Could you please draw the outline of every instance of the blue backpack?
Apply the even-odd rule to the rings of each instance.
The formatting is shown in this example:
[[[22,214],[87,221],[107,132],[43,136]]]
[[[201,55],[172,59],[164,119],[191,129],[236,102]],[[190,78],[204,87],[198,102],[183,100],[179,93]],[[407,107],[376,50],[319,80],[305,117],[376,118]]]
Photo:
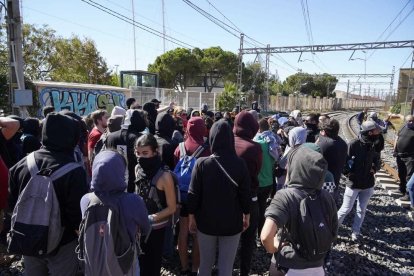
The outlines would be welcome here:
[[[187,155],[185,147],[183,142],[179,144],[180,154],[180,158],[174,170],[174,172],[178,179],[179,187],[181,195],[181,202],[187,202],[187,196],[191,179],[192,172],[197,159],[200,155],[205,149],[205,145],[200,145],[191,156]]]

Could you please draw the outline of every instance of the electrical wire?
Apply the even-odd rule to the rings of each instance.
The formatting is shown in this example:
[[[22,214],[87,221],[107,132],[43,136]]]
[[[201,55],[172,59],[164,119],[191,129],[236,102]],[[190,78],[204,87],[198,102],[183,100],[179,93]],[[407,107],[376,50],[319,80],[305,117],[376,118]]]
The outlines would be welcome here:
[[[401,68],[403,68],[409,59],[412,55],[413,54],[411,51],[410,53],[407,57],[406,59],[400,67]]]
[[[209,5],[211,6],[220,14],[231,24],[241,33],[243,33],[232,21],[228,18],[219,10],[208,0],[206,0]]]
[[[414,4],[413,7],[406,15],[391,32],[386,36],[384,40],[386,41],[398,28],[411,14],[414,10]],[[392,21],[378,38],[376,42],[378,42],[378,41],[382,36],[389,28],[401,14],[405,8],[406,8],[410,1],[411,0],[408,0],[408,1],[406,4],[400,11]],[[372,57],[372,55],[376,52],[376,48],[375,50],[373,50],[367,58],[367,60]]]
[[[115,11],[109,8],[94,1],[90,0],[80,0],[83,2],[104,12],[125,22],[129,24],[134,25],[138,28],[139,28],[160,38],[162,38],[175,44],[184,48],[190,49],[195,47],[187,43],[177,39],[171,36],[167,35],[164,37],[163,33],[156,30],[135,20],[130,19],[130,18]]]
[[[184,33],[178,31],[170,27],[166,26],[166,29],[181,36],[185,37],[192,40],[192,41],[197,42],[201,44],[206,45],[207,43],[200,41],[189,36]],[[144,16],[140,14],[135,11],[135,15],[136,17],[140,17],[144,19],[161,27],[162,27],[162,24],[148,17]],[[109,3],[126,11],[131,12],[132,12],[132,10],[113,1],[109,0],[104,0],[104,1]]]

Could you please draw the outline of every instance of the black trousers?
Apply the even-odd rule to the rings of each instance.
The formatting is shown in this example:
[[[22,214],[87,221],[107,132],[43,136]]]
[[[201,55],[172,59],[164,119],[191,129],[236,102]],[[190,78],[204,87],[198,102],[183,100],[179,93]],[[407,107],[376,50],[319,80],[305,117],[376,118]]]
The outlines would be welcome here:
[[[257,201],[252,201],[250,208],[250,224],[248,228],[242,233],[240,241],[241,241],[240,248],[240,275],[245,276],[250,275],[251,262],[253,255],[254,250],[256,246],[256,233],[258,225],[258,216],[259,210]]]
[[[267,200],[269,197],[271,192],[272,192],[273,187],[274,186],[270,185],[265,187],[260,187],[259,186],[257,195],[258,199],[258,236],[260,239],[260,234],[265,221],[265,217],[264,216],[267,206]]]
[[[413,174],[414,172],[414,157],[401,157],[397,156],[396,161],[397,161],[398,173],[400,180],[400,191],[403,195],[407,193],[406,186],[407,183]]]
[[[145,237],[143,236],[140,243],[143,254],[139,256],[140,275],[147,276],[159,276],[160,274],[162,258],[164,240],[165,236],[165,228],[160,228],[162,229],[152,230],[148,239],[145,243]]]

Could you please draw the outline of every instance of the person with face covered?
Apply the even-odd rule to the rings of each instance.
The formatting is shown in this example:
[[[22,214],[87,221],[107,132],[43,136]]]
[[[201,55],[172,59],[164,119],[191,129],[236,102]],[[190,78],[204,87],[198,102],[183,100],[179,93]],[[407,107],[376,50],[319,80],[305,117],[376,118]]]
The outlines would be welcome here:
[[[259,185],[259,180],[258,176],[262,165],[262,150],[260,144],[253,141],[253,139],[259,129],[259,124],[249,112],[244,110],[237,114],[234,123],[233,131],[235,138],[235,148],[237,156],[243,159],[246,163],[248,170],[251,184],[250,193],[251,202],[250,205],[250,227],[241,235],[240,258],[240,275],[250,275],[251,262],[254,248],[256,247],[256,234],[258,223],[259,210],[257,193]]]
[[[39,137],[40,127],[40,123],[38,119],[34,118],[27,118],[24,120],[23,127],[23,133],[20,139],[21,139],[22,143],[22,155],[25,156],[30,153],[39,149],[40,149],[41,145]]]
[[[155,137],[157,141],[159,150],[159,154],[164,164],[166,164],[172,171],[174,168],[174,152],[179,143],[172,140],[172,136],[175,128],[175,122],[172,116],[167,113],[161,113],[157,115],[156,123],[155,127],[156,131]]]
[[[145,117],[145,112],[141,110],[135,110],[129,109],[126,113],[123,124],[120,130],[110,133],[107,137],[105,142],[106,148],[116,150],[122,154],[126,158],[127,162],[127,166],[128,192],[135,192],[135,167],[137,163],[136,157],[134,151],[134,144],[137,139],[142,135],[142,132],[147,128],[147,123]]]
[[[374,175],[380,168],[380,160],[379,156],[375,151],[375,142],[381,133],[381,129],[372,121],[366,121],[362,123],[359,137],[348,144],[347,163],[350,168],[348,175],[349,181],[347,182],[342,205],[338,211],[338,220],[341,225],[346,216],[353,208],[355,200],[357,200],[357,209],[352,227],[352,233],[351,237],[355,242],[361,236],[360,231],[364,218],[369,200],[373,194],[375,181]]]
[[[186,132],[187,138],[184,142],[184,147],[188,156],[190,156],[201,146],[205,147],[199,156],[200,157],[205,157],[211,155],[210,149],[205,145],[204,138],[206,131],[206,126],[203,119],[200,117],[192,117],[188,122]],[[178,248],[181,264],[181,268],[183,272],[189,270],[188,257],[188,238],[189,234],[188,217],[189,216],[187,202],[182,201],[181,205],[179,225],[180,225],[180,230],[178,238]],[[192,262],[193,266],[192,268],[193,272],[197,271],[200,259],[199,254],[198,243],[195,235],[193,235]],[[181,155],[182,154],[178,145],[174,153],[174,160],[177,165]]]
[[[149,188],[153,179],[164,165],[161,160],[158,150],[158,143],[154,136],[150,134],[144,134],[135,141],[135,154],[137,157],[137,164],[135,170],[137,193],[144,198],[148,212],[148,218],[151,224],[151,231],[141,239],[141,246],[143,253],[139,258],[141,271],[141,275],[155,276],[160,274],[162,255],[166,228],[168,225],[168,219],[176,212],[176,199],[174,181],[170,171],[163,171],[162,174],[155,183],[156,190],[162,209],[161,211],[157,205],[152,204],[149,198]]]
[[[315,142],[318,138],[319,134],[318,123],[318,115],[314,113],[310,113],[312,114],[307,115],[304,121],[306,127],[307,135],[306,142],[309,143],[315,143]]]
[[[244,160],[238,157],[235,151],[233,134],[231,126],[224,119],[214,123],[210,131],[209,141],[213,155],[199,158],[195,163],[188,195],[189,228],[192,233],[197,233],[197,237],[200,247],[200,267],[197,275],[210,275],[216,256],[218,245],[218,265],[219,275],[231,275],[234,261],[241,233],[249,227],[251,198],[250,187],[250,176]]]
[[[147,112],[148,116],[148,128],[150,133],[154,135],[155,133],[155,126],[158,113],[156,107],[156,105],[152,102],[148,102],[143,105],[143,110]]]
[[[306,141],[307,133],[305,128],[301,127],[293,127],[288,133],[288,145],[285,150],[284,153],[279,162],[279,166],[280,168],[286,170],[287,168],[288,164],[288,154],[291,150],[296,148],[305,143]],[[286,178],[286,171],[283,174],[277,178],[277,190],[278,190],[282,189],[285,184]]]

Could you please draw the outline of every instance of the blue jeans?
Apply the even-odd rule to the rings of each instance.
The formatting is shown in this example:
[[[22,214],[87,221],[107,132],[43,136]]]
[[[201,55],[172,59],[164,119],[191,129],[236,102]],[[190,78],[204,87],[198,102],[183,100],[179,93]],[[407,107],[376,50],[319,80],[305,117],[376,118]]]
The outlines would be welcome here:
[[[370,198],[374,192],[374,188],[362,189],[353,189],[346,187],[344,195],[343,202],[341,207],[338,211],[338,222],[340,226],[348,213],[352,210],[355,201],[357,198],[357,208],[356,213],[352,227],[352,231],[356,234],[360,234],[360,229],[364,219],[366,211],[367,206]]]
[[[409,180],[407,184],[407,190],[409,194],[411,203],[411,207],[414,207],[414,173]]]

